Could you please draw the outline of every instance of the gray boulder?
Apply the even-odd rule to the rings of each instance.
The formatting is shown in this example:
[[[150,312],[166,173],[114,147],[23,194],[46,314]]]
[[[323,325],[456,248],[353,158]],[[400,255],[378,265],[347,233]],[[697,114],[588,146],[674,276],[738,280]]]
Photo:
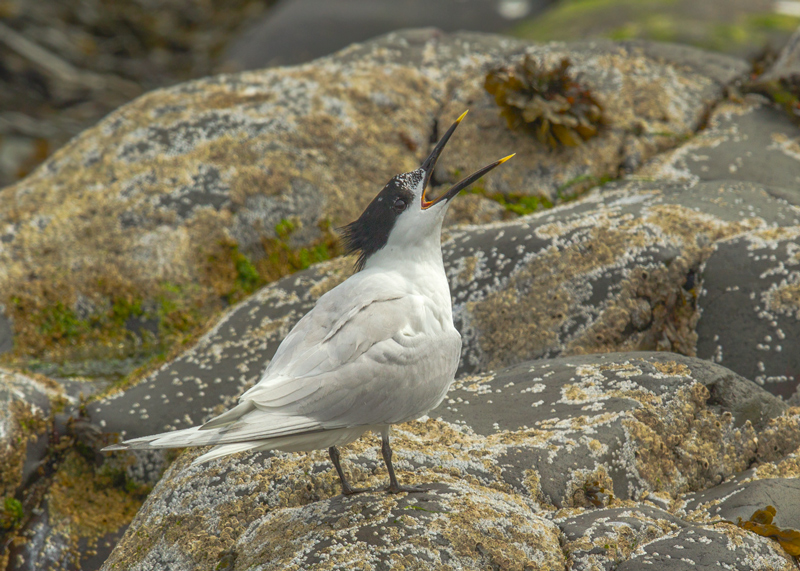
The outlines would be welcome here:
[[[792,558],[788,555],[772,541],[754,534],[733,528],[716,528],[699,527],[683,529],[642,546],[638,548],[631,558],[614,568],[619,571],[635,571],[645,568],[654,568],[663,571],[727,570],[748,571],[756,569],[790,571],[795,571],[797,567]]]
[[[574,565],[578,561],[590,561],[594,542],[612,535],[634,541],[626,548],[602,550],[604,561],[632,565],[641,559],[652,561],[662,544],[674,552],[695,538],[698,545],[685,553],[701,562],[709,558],[702,538],[713,538],[720,550],[737,543],[737,552],[720,561],[787,561],[776,542],[730,527],[692,523],[673,508],[673,502],[690,492],[710,489],[756,462],[777,465],[800,443],[800,416],[782,414],[783,405],[755,384],[726,403],[709,405],[710,387],[733,374],[708,362],[666,353],[626,353],[562,358],[524,363],[496,373],[461,377],[441,407],[428,418],[398,426],[395,433],[396,464],[405,482],[429,485],[427,493],[393,496],[379,490],[348,498],[339,495],[339,484],[324,451],[301,454],[270,453],[240,454],[195,467],[190,462],[200,451],[185,452],[171,465],[102,569],[277,569],[295,565],[300,568],[337,563],[369,569],[440,567],[518,569],[592,568]],[[357,484],[380,487],[386,478],[375,439],[365,438],[345,447],[345,472]],[[765,402],[760,429],[734,412],[740,402]],[[770,441],[787,443],[782,449],[759,449],[759,439],[768,432]],[[568,556],[565,560],[559,536],[565,539]]]
[[[752,182],[775,188],[775,192],[793,204],[800,204],[800,193],[797,189],[800,182],[800,156],[798,152],[798,129],[787,117],[785,113],[759,95],[750,95],[739,101],[725,101],[719,104],[710,115],[706,129],[684,144],[653,159],[637,173],[637,177],[653,178],[660,181],[687,184],[694,184],[702,181],[733,180]]]
[[[701,315],[697,325],[697,355],[721,363],[787,399],[795,393],[800,373],[800,366],[794,340],[800,339],[800,264],[800,227],[789,228],[767,228],[719,243],[715,251],[704,264],[700,277],[704,290],[699,300]]]
[[[510,222],[453,230],[443,250],[453,298],[454,318],[464,341],[460,373],[479,373],[531,359],[586,353],[637,350],[668,350],[694,355],[698,342],[696,327],[700,314],[702,279],[712,279],[700,270],[719,240],[777,226],[792,228],[800,217],[797,209],[758,185],[731,181],[702,183],[693,188],[633,182],[595,192],[581,200]],[[266,364],[293,324],[312,307],[316,299],[349,275],[352,260],[339,259],[280,280],[228,311],[196,345],[134,386],[93,402],[87,409],[91,419],[106,431],[133,437],[194,425],[233,403],[244,388],[257,381]],[[766,360],[745,333],[726,344],[726,350],[763,363],[766,374],[774,375],[786,362]],[[782,382],[769,383],[770,390],[792,394],[798,379],[787,376]],[[716,324],[713,305],[703,309],[702,319]],[[728,318],[728,308],[720,307],[719,323]],[[798,356],[787,350],[786,359],[796,364]],[[741,204],[753,205],[743,217]]]
[[[757,511],[768,505],[777,506],[774,522],[778,526],[796,529],[800,528],[800,505],[797,500],[800,489],[800,484],[796,478],[785,478],[755,479],[757,470],[748,470],[730,481],[710,489],[687,495],[682,501],[681,510],[695,519],[703,518],[707,521],[721,518],[736,523],[739,518],[746,521]]]
[[[36,356],[50,362],[109,362],[109,346],[123,369],[137,366],[127,360],[144,351],[156,352],[221,310],[226,299],[236,301],[264,280],[285,274],[292,268],[283,257],[292,254],[300,266],[330,254],[334,244],[330,228],[352,221],[391,175],[417,167],[439,129],[469,107],[473,114],[447,148],[437,179],[442,182],[516,150],[518,158],[486,180],[485,194],[557,196],[562,187],[576,192],[594,180],[631,169],[696,132],[708,110],[723,96],[726,86],[748,68],[743,61],[676,46],[605,42],[540,45],[489,35],[421,30],[393,34],[302,66],[211,77],[148,93],[119,109],[61,149],[28,178],[0,191],[2,238],[0,288],[0,331],[13,327],[15,357]],[[602,104],[608,121],[598,136],[580,147],[552,152],[527,135],[509,130],[483,84],[488,69],[522,60],[527,54],[550,67],[568,57],[572,72]]]
[[[64,405],[68,399],[57,383],[43,377],[35,378],[5,369],[0,369],[0,502],[13,497],[20,488],[32,475],[46,457],[49,442],[48,431],[53,427],[52,402],[59,401]]]

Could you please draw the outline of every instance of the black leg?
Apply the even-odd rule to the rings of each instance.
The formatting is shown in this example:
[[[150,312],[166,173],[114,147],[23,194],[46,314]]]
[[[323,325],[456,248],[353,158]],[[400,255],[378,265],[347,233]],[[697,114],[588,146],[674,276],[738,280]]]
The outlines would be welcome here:
[[[422,492],[427,491],[425,488],[416,486],[402,486],[398,483],[392,463],[392,459],[393,453],[391,448],[388,434],[382,437],[382,445],[381,449],[384,461],[387,467],[388,473],[389,473],[390,483],[386,490],[388,493],[413,492]]]
[[[340,454],[336,446],[333,446],[328,449],[330,458],[336,470],[341,481],[343,495],[347,496],[362,492],[368,491],[368,488],[352,488],[348,483],[346,479],[340,463]]]

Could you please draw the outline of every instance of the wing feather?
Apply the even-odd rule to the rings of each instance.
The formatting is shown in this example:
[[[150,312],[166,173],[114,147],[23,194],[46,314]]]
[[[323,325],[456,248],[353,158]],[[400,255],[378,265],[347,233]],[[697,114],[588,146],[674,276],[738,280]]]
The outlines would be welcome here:
[[[279,348],[260,382],[242,395],[239,407],[248,402],[246,414],[226,424],[214,419],[208,424],[221,427],[217,444],[225,444],[318,430],[328,430],[361,425],[389,424],[416,417],[437,405],[442,399],[455,372],[460,352],[460,337],[453,327],[445,327],[431,314],[436,312],[430,300],[424,296],[393,293],[391,279],[383,278],[368,280],[350,280],[320,298],[315,308],[296,324]]]

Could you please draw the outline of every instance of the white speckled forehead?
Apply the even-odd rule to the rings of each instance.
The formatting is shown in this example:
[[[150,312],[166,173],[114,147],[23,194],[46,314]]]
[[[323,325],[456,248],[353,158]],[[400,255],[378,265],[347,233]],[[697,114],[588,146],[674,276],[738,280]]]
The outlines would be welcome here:
[[[424,172],[420,169],[416,170],[400,174],[399,174],[394,177],[398,184],[411,190],[415,191],[424,178]]]

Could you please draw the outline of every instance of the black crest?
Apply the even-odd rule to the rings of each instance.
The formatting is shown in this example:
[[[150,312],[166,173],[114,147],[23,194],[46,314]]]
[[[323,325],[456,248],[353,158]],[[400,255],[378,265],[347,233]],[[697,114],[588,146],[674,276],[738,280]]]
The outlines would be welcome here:
[[[345,249],[347,254],[358,253],[355,269],[359,272],[363,268],[368,258],[386,245],[391,231],[397,219],[412,203],[415,194],[409,189],[421,181],[422,174],[418,171],[393,177],[367,207],[359,218],[341,229]]]

